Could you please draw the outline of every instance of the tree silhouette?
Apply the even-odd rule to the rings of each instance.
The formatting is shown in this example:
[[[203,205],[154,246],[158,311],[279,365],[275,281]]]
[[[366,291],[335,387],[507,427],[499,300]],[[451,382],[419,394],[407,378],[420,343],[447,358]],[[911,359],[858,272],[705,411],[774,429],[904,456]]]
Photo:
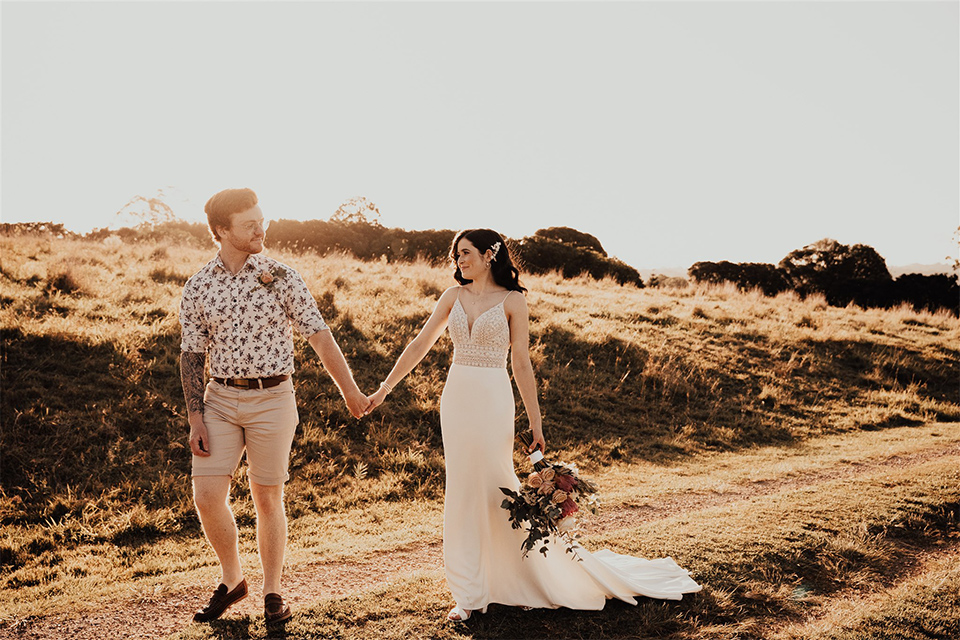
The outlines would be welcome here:
[[[853,302],[870,306],[887,304],[890,293],[889,285],[892,280],[884,259],[870,246],[858,244],[852,246],[844,245],[832,239],[826,238],[789,253],[778,265],[793,288],[803,295],[818,292],[824,294],[830,304],[843,305]]]
[[[175,222],[179,220],[171,208],[164,200],[166,194],[163,189],[159,189],[154,197],[146,197],[142,195],[137,195],[120,208],[116,213],[117,218],[121,220],[121,223],[125,223],[124,217],[135,221],[136,225],[142,225],[153,226]]]
[[[644,286],[639,271],[619,260],[599,253],[593,248],[589,248],[570,242],[566,242],[548,237],[539,230],[534,235],[523,238],[516,246],[517,255],[523,268],[532,273],[542,273],[555,270],[568,278],[587,273],[596,280],[609,276],[621,284],[632,284],[640,288]],[[575,234],[581,234],[572,229],[568,229]],[[581,235],[591,238],[588,233]],[[571,233],[566,235],[574,237]]]
[[[602,246],[598,238],[590,234],[568,227],[552,227],[538,230],[533,235],[550,239],[576,247],[594,251],[605,257],[608,255]]]
[[[377,206],[365,197],[360,196],[351,198],[342,203],[334,214],[329,218],[330,222],[352,224],[360,223],[378,227],[381,226],[381,215]]]

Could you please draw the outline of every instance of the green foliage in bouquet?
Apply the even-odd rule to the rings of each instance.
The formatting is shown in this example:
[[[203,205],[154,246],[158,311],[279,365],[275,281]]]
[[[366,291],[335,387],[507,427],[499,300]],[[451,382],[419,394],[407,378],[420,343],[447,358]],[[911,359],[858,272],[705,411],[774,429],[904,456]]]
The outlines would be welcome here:
[[[598,511],[598,488],[587,479],[580,477],[576,466],[559,463],[551,464],[540,462],[521,487],[519,492],[503,487],[499,487],[506,497],[500,506],[509,512],[509,518],[512,528],[519,529],[526,527],[527,535],[521,546],[524,559],[533,548],[546,555],[551,534],[565,542],[567,552],[576,555],[577,522],[574,515],[582,505],[594,514]]]

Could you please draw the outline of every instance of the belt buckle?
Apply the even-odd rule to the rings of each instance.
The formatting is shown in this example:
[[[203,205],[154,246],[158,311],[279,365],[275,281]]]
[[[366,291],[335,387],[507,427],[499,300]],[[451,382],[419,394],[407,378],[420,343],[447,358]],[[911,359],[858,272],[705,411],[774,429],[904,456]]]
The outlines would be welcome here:
[[[244,379],[234,379],[233,382],[236,387],[245,389],[249,389],[250,383],[248,379]]]

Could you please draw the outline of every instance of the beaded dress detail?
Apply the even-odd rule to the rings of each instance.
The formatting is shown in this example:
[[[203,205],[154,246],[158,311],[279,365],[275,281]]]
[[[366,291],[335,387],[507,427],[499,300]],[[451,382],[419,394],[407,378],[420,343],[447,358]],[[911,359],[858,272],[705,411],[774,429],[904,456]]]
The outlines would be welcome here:
[[[469,366],[505,368],[510,344],[509,325],[503,306],[506,298],[498,304],[482,313],[474,322],[474,327],[470,327],[466,313],[458,297],[451,311],[448,323],[448,329],[454,345],[453,363]]]

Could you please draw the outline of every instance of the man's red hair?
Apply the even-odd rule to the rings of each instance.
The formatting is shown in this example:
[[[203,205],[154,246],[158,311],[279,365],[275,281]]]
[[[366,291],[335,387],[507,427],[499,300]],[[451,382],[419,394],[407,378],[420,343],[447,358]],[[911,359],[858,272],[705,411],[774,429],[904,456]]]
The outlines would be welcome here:
[[[209,199],[204,208],[207,215],[209,229],[217,243],[221,240],[217,231],[217,227],[229,228],[231,224],[230,215],[246,211],[258,204],[258,199],[254,191],[248,188],[228,189],[219,192]]]

